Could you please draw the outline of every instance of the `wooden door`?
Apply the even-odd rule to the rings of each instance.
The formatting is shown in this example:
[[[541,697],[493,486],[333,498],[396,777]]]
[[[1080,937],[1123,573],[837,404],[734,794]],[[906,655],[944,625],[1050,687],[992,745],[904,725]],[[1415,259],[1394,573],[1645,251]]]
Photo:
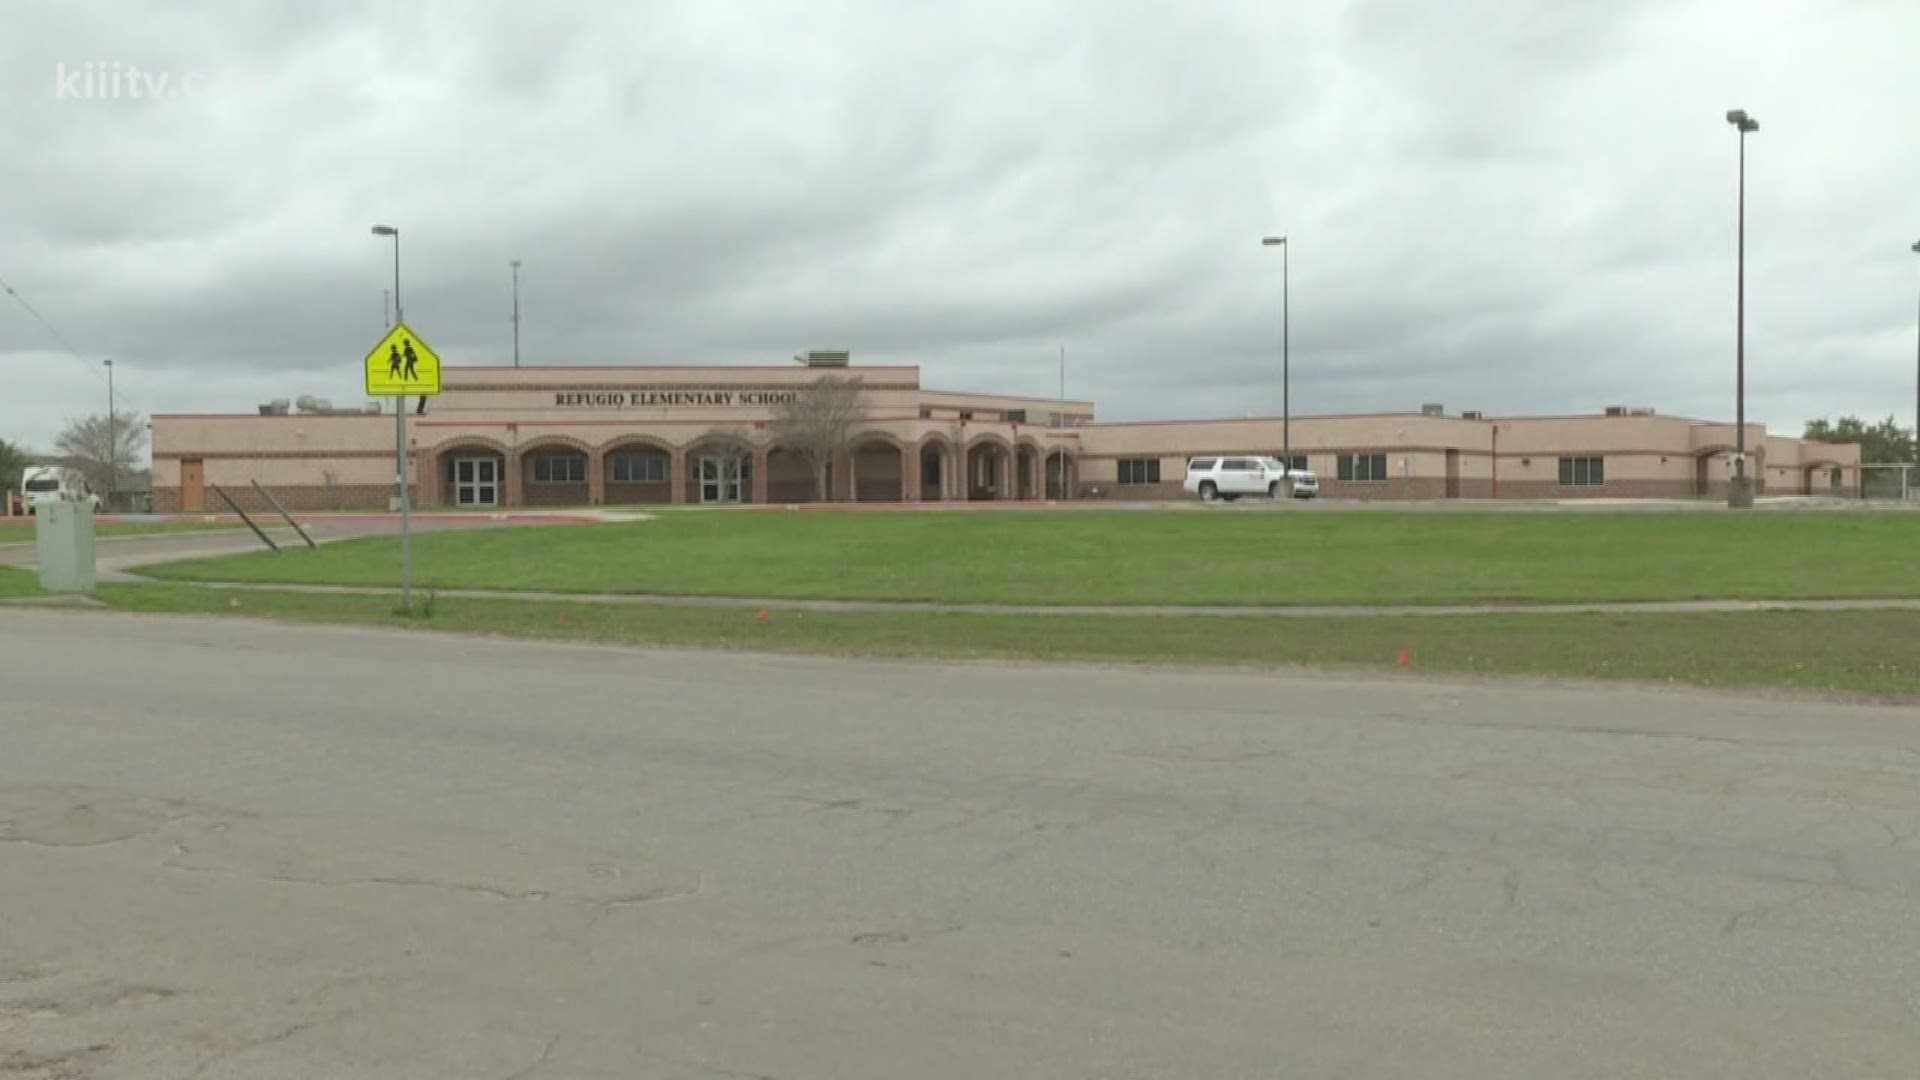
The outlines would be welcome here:
[[[205,511],[204,466],[202,459],[182,459],[180,463],[181,481],[181,510],[186,511]]]

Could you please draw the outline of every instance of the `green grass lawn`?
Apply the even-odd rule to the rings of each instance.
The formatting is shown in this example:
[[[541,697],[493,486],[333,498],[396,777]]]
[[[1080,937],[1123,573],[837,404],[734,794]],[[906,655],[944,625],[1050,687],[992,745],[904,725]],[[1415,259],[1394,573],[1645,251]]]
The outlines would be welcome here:
[[[99,596],[122,610],[237,616],[503,634],[542,638],[838,655],[1148,663],[1272,668],[1302,665],[1338,669],[1394,669],[1403,648],[1413,673],[1600,679],[1713,687],[1780,688],[1920,702],[1920,611],[1795,611],[1667,614],[1527,614],[1310,618],[1270,616],[1016,615],[928,612],[772,612],[762,621],[753,610],[662,605],[438,599],[427,616],[403,619],[390,596],[235,591],[180,584],[105,584]]]
[[[95,536],[141,535],[155,533],[185,532],[240,528],[238,524],[195,522],[142,522],[110,523],[96,523]],[[0,543],[31,542],[35,539],[35,523],[31,520],[12,519],[0,523]]]
[[[415,581],[450,588],[1042,603],[1401,603],[1893,596],[1920,596],[1920,515],[1780,513],[1331,513],[1147,512],[771,512],[671,514],[647,522],[432,533],[414,538]],[[153,574],[172,579],[391,585],[397,578],[397,540],[386,536],[273,554],[265,552],[156,567]]]
[[[41,591],[38,584],[37,572],[6,566],[0,566],[0,597],[12,597],[36,595]]]

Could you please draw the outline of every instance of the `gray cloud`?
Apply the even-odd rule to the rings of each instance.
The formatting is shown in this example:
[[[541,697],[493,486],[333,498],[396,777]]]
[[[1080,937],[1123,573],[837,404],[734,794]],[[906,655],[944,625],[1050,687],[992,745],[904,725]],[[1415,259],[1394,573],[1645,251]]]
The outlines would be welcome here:
[[[1888,125],[1915,97],[1905,45],[1920,35],[1920,13],[1903,4],[1765,0],[1614,4],[1218,3],[1197,14],[1141,0],[1095,6],[1000,2],[879,8],[858,3],[245,4],[234,1],[175,15],[132,3],[29,3],[0,45],[0,89],[9,99],[0,273],[42,308],[95,364],[110,354],[135,405],[157,411],[230,410],[306,389],[353,400],[356,357],[377,332],[390,251],[366,232],[375,220],[401,225],[407,314],[453,362],[503,363],[510,351],[507,259],[525,259],[523,352],[535,363],[767,363],[812,344],[845,345],[866,361],[920,363],[929,386],[1046,393],[1067,346],[1071,392],[1118,418],[1277,411],[1279,259],[1256,240],[1276,230],[1292,236],[1294,407],[1302,412],[1405,409],[1427,400],[1500,411],[1575,411],[1623,402],[1711,416],[1731,412],[1734,140],[1719,113],[1739,103],[1763,119],[1750,148],[1750,413],[1788,431],[1814,414],[1911,412],[1920,152]],[[45,444],[63,416],[99,407],[99,380],[11,306],[0,312],[0,362],[17,375],[0,398],[0,435]],[[160,100],[58,100],[55,70],[91,61],[214,77],[207,94]]]

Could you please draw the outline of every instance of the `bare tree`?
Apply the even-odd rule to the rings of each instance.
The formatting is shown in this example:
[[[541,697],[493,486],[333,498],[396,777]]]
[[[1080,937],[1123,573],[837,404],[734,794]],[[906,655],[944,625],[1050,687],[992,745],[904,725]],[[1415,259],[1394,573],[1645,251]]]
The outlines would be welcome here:
[[[815,480],[817,499],[828,500],[828,465],[848,448],[865,414],[860,381],[849,377],[824,375],[801,387],[791,400],[776,407],[773,429],[776,444],[801,456],[807,461]]]
[[[755,448],[755,444],[747,433],[739,429],[728,428],[714,430],[701,440],[699,449],[704,453],[718,457],[725,466],[733,467],[750,458]]]
[[[756,449],[755,443],[745,431],[731,428],[713,430],[701,440],[697,448],[699,454],[717,459],[720,465],[722,477],[745,477],[745,465]]]
[[[78,469],[96,491],[112,490],[116,478],[126,477],[137,465],[147,446],[146,422],[138,413],[117,412],[111,417],[98,414],[70,420],[54,441],[55,452],[66,459],[69,466]]]

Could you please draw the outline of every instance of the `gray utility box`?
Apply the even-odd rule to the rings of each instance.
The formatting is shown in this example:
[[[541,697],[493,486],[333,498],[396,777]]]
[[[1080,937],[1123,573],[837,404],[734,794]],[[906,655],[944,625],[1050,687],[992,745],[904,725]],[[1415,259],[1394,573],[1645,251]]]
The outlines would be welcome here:
[[[36,510],[36,535],[40,585],[43,589],[58,593],[93,593],[95,585],[94,523],[91,504],[62,501],[41,503]]]

